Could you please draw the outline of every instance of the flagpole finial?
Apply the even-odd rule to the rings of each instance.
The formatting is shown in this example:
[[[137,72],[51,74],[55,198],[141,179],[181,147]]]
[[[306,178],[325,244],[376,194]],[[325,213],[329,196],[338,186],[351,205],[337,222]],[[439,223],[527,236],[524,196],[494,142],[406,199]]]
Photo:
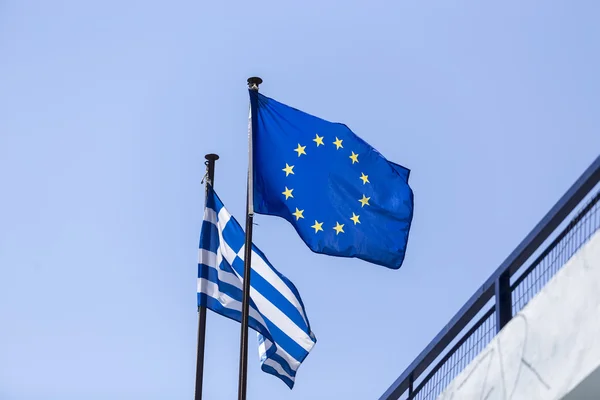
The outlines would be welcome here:
[[[249,77],[247,81],[249,90],[253,90],[258,91],[259,87],[259,85],[264,81],[259,77]]]
[[[202,179],[201,183],[204,183],[205,179],[210,185],[213,185],[214,175],[214,171],[215,163],[219,158],[220,157],[216,154],[210,153],[205,155],[205,160],[206,172],[203,179]]]

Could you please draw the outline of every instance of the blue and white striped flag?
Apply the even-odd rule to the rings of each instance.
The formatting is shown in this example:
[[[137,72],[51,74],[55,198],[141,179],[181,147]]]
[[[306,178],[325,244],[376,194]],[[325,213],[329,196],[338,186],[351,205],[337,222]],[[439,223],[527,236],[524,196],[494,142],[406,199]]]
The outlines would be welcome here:
[[[288,279],[275,270],[261,251],[253,244],[251,262],[251,284],[249,314],[249,326],[258,332],[259,352],[262,370],[278,377],[292,389],[297,370],[316,342],[316,338],[312,332],[298,291]],[[241,318],[245,235],[240,225],[229,213],[209,184],[207,200],[200,240],[198,270],[198,305],[207,307],[217,313],[240,322]]]

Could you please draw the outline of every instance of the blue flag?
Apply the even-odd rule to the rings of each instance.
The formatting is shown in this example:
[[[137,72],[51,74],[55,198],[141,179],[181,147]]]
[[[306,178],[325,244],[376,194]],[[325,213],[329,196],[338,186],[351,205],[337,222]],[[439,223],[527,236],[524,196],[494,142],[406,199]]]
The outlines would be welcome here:
[[[413,213],[413,194],[408,182],[409,170],[387,160],[376,150],[355,134],[345,125],[326,121],[283,104],[252,90],[250,94],[251,105],[253,202],[255,212],[284,218],[292,224],[301,238],[312,251],[335,256],[354,257],[397,270],[403,264]]]
[[[294,385],[297,370],[316,343],[316,338],[311,329],[302,300],[296,287],[273,267],[262,252],[252,245],[249,316],[249,326],[258,332],[259,354],[262,370],[279,378],[291,389]],[[244,249],[245,233],[237,221],[227,210],[209,184],[199,248],[197,297],[199,306],[204,306],[219,314],[240,322],[242,317],[243,276],[244,272]]]

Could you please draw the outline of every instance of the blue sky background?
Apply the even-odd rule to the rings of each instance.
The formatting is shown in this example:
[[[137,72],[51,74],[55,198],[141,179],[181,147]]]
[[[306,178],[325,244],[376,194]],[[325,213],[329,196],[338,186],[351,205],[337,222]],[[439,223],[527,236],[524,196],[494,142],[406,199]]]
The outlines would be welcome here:
[[[390,159],[411,169],[411,185],[415,193],[415,216],[404,267],[396,272],[359,261],[313,255],[285,220],[258,215],[254,241],[301,292],[318,344],[300,369],[294,391],[259,369],[255,336],[251,336],[248,399],[374,399],[383,392],[595,158],[600,150],[599,1],[416,2],[400,1],[205,2],[195,1],[4,1],[0,3],[0,396],[1,400],[192,399],[194,387],[197,324],[196,303],[197,245],[202,218],[204,153],[219,153],[214,186],[231,212],[241,220],[244,214],[248,99],[245,79],[253,74],[263,77],[262,93],[328,120],[343,122]],[[234,399],[237,391],[239,324],[213,314],[208,315],[205,399]]]

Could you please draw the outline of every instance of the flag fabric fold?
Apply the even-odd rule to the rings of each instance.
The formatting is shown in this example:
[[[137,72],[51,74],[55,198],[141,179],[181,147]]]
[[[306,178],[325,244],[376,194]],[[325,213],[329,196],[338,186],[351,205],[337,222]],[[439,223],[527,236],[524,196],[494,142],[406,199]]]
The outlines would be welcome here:
[[[251,266],[249,318],[249,326],[258,333],[259,355],[262,370],[279,378],[291,389],[294,384],[297,370],[316,342],[316,338],[312,332],[300,295],[294,285],[271,265],[263,253],[253,244],[252,249]],[[240,322],[242,305],[244,266],[244,251],[245,235],[241,226],[229,213],[210,185],[208,185],[207,199],[200,239],[198,269],[198,305],[206,307],[219,314]]]
[[[253,206],[256,213],[278,216],[290,222],[307,246],[314,252],[343,257],[354,257],[393,269],[399,269],[404,261],[413,212],[413,193],[408,183],[410,170],[388,160],[343,124],[329,122],[278,102],[255,91],[250,91],[253,124],[252,135],[252,148]]]

